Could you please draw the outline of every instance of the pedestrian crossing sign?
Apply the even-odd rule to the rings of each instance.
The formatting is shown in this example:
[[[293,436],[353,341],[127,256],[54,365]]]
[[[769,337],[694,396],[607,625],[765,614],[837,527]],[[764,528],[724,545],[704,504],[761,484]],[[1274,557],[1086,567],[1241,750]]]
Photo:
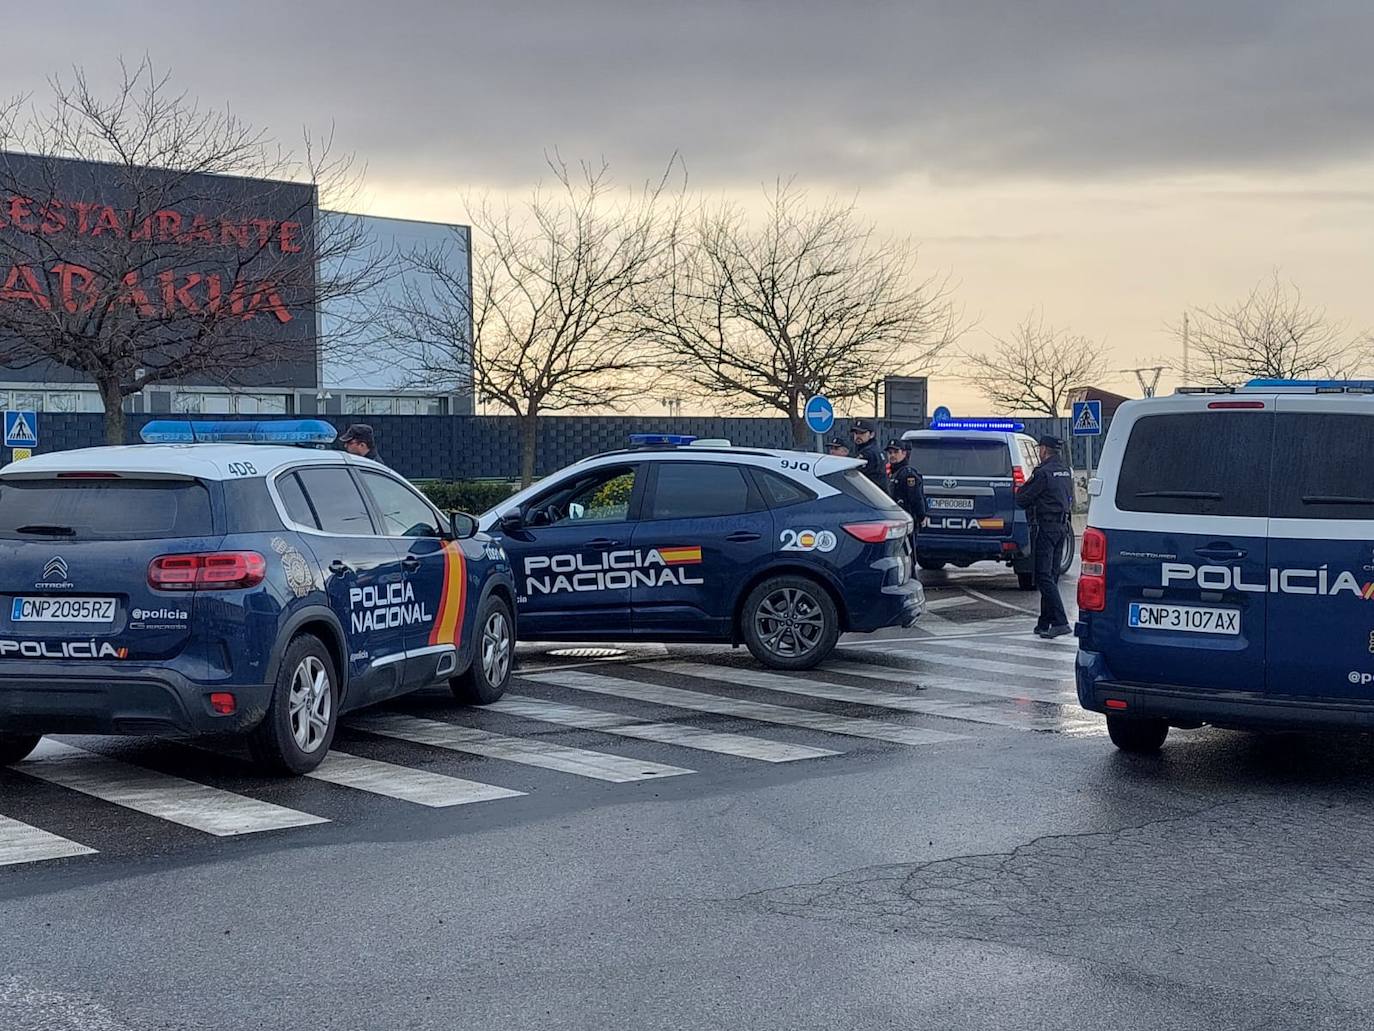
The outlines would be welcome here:
[[[4,414],[4,447],[31,448],[37,444],[37,413],[33,411],[7,410]]]
[[[1102,431],[1101,400],[1088,400],[1074,402],[1072,412],[1072,433],[1076,436],[1083,436],[1100,435]]]

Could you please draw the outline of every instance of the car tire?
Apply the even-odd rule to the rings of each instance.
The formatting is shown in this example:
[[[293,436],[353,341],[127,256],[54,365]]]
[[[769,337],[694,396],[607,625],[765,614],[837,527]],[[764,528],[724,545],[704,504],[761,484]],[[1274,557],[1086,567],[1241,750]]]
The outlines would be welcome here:
[[[0,766],[6,766],[20,762],[33,752],[41,740],[42,735],[30,735],[0,734]]]
[[[1034,571],[1016,571],[1018,589],[1024,591],[1031,591],[1036,589]]]
[[[738,631],[749,650],[764,665],[781,670],[803,670],[812,668],[829,656],[838,640],[840,629],[837,608],[828,591],[816,581],[803,576],[778,576],[763,581],[750,592],[741,609]]]
[[[489,595],[482,605],[476,623],[477,638],[470,667],[464,673],[450,680],[450,688],[456,699],[465,704],[482,705],[494,703],[502,697],[509,683],[514,666],[514,621],[509,604],[498,595]]]
[[[920,568],[927,571],[942,571],[946,566],[946,562],[934,560],[926,560],[918,559],[917,562]]]
[[[1061,576],[1068,572],[1073,563],[1076,553],[1077,541],[1074,533],[1071,528],[1066,535],[1060,549],[1057,571]]]
[[[1141,718],[1107,715],[1106,720],[1109,737],[1114,745],[1122,751],[1138,754],[1153,754],[1159,752],[1167,737],[1170,727],[1166,720],[1153,718]]]
[[[255,762],[269,772],[290,775],[304,775],[318,767],[330,750],[339,722],[339,687],[333,659],[323,642],[313,635],[303,634],[290,642],[282,659],[276,683],[266,716],[250,735],[249,743]]]

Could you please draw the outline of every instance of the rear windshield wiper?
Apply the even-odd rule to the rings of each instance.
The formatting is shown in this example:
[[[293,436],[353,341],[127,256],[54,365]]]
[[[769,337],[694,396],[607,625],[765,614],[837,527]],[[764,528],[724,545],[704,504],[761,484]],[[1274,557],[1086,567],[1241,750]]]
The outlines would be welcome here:
[[[70,526],[54,524],[26,524],[15,528],[16,533],[25,534],[55,536],[76,536],[76,530]]]
[[[1136,492],[1135,497],[1140,498],[1165,498],[1199,500],[1222,500],[1222,494],[1215,492],[1179,490],[1151,490]]]
[[[1321,505],[1374,505],[1374,498],[1342,495],[1304,495],[1301,499],[1304,504]]]

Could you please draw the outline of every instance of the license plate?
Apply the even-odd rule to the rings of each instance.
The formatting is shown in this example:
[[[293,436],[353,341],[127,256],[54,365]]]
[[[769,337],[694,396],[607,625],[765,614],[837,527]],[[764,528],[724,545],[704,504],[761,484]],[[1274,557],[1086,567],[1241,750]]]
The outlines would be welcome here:
[[[927,497],[927,506],[932,509],[951,510],[966,510],[971,511],[974,506],[973,498],[947,497]]]
[[[117,609],[116,600],[112,598],[63,598],[41,597],[15,597],[12,604],[12,621],[16,623],[79,623],[108,624],[114,621]]]
[[[1178,632],[1205,633],[1236,636],[1240,634],[1240,610],[1236,609],[1190,606],[1131,603],[1129,607],[1129,626],[1134,628]]]

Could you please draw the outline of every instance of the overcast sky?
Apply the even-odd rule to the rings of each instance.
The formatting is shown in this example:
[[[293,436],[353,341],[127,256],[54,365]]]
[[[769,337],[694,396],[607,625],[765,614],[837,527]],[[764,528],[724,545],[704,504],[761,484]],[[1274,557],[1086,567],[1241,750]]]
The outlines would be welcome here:
[[[568,158],[606,158],[626,182],[646,177],[679,151],[697,188],[756,197],[761,183],[792,174],[819,192],[856,193],[864,215],[920,243],[923,265],[954,274],[962,302],[984,331],[1005,332],[1031,307],[1042,306],[1047,319],[1108,341],[1123,368],[1175,347],[1161,327],[1187,305],[1234,298],[1276,266],[1352,327],[1374,327],[1374,75],[1369,73],[1374,7],[1368,0],[1150,0],[1128,4],[1099,0],[896,2],[520,2],[288,2],[203,5],[67,0],[60,16],[12,24],[0,75],[0,94],[43,92],[45,78],[80,63],[99,81],[121,53],[135,62],[146,52],[187,90],[286,137],[335,123],[337,140],[369,166],[365,205],[379,214],[458,221],[469,190],[523,188],[540,176],[543,151],[556,147]],[[962,388],[942,383],[943,395],[965,408],[977,405]]]

